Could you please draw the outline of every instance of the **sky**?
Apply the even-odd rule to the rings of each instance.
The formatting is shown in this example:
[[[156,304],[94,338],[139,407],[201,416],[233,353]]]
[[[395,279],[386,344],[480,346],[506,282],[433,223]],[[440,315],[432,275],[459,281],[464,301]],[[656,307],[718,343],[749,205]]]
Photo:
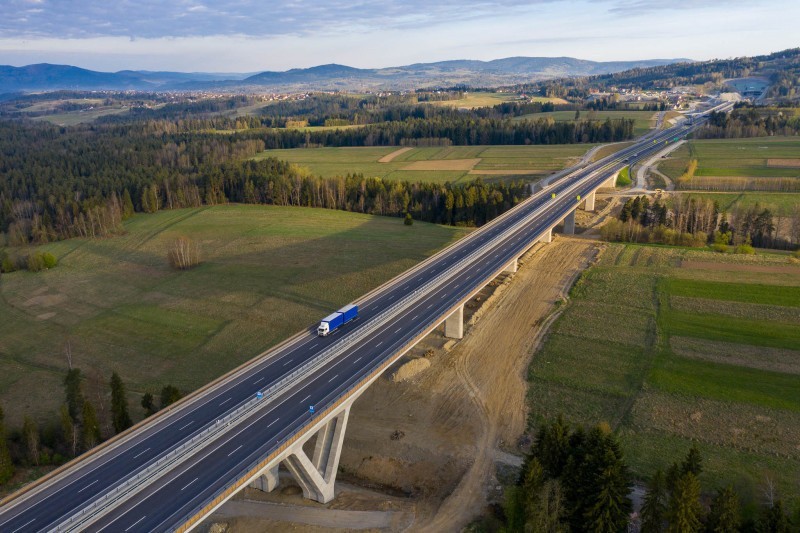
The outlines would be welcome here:
[[[74,65],[95,70],[166,70],[188,72],[253,72],[307,67],[335,62],[365,69],[453,59],[493,59],[514,56],[567,56],[599,61],[669,58],[711,59],[761,54],[800,46],[800,0],[603,0],[577,1],[557,0],[215,0],[0,0],[0,64],[19,66],[42,62]]]

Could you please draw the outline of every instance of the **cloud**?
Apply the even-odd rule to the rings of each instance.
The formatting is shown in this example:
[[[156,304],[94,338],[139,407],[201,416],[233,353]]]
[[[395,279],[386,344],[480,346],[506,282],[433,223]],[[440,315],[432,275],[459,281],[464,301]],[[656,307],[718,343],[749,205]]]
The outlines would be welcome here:
[[[525,11],[536,5],[552,2],[557,0],[441,0],[434,2],[415,0],[400,2],[385,0],[305,0],[283,1],[236,0],[203,3],[187,0],[173,0],[167,3],[160,0],[77,0],[46,3],[42,0],[5,0],[4,5],[5,16],[0,19],[0,38],[19,37],[41,37],[80,38],[106,36],[130,36],[146,38],[203,36],[213,34],[265,37],[284,35],[309,35],[321,32],[353,31],[368,28],[397,28],[426,26],[462,20],[473,20],[510,10]],[[14,14],[27,10],[32,15],[24,25],[14,20]],[[29,8],[31,3],[47,7],[33,14]]]

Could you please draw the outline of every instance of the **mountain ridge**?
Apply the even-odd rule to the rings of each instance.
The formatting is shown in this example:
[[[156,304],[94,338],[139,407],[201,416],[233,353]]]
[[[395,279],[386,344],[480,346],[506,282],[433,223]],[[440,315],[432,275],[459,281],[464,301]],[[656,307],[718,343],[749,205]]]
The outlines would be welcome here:
[[[253,74],[122,70],[115,72],[101,72],[74,66],[42,63],[17,67],[0,64],[0,93],[60,90],[128,90],[157,91],[177,90],[181,91],[212,89],[229,90],[249,88],[280,90],[303,89],[408,89],[417,87],[455,85],[494,86],[559,77],[614,73],[637,67],[657,66],[690,61],[685,59],[653,59],[649,60],[598,62],[568,57],[538,57],[516,56],[485,61],[461,59],[370,69],[363,69],[335,63],[278,71],[265,71]]]

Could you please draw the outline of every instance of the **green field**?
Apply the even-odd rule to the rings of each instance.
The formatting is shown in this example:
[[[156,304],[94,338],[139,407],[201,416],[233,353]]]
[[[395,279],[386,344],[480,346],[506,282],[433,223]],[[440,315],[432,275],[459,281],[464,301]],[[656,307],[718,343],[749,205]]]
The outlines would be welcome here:
[[[733,482],[751,499],[768,475],[784,495],[796,494],[800,465],[800,297],[800,266],[781,256],[769,255],[735,258],[704,251],[650,246],[612,244],[604,251],[598,264],[586,272],[572,290],[571,300],[529,368],[531,414],[533,422],[562,414],[573,422],[589,426],[605,419],[620,432],[625,453],[637,477],[644,478],[685,454],[694,441],[699,444],[705,460],[704,486],[717,487]]]
[[[695,198],[709,199],[718,203],[720,210],[731,212],[738,208],[750,208],[757,204],[762,208],[769,208],[773,213],[786,214],[790,214],[795,207],[800,204],[800,194],[796,193],[749,192],[739,193],[706,193],[688,192],[683,194]]]
[[[634,132],[637,136],[648,132],[651,128],[655,127],[656,120],[656,113],[651,111],[590,111],[582,110],[580,113],[579,121],[590,120],[597,120],[604,121],[608,118],[613,119],[632,119],[635,121],[634,126]],[[575,111],[556,111],[554,112],[549,112],[529,114],[517,117],[513,120],[524,120],[528,119],[533,120],[543,118],[550,118],[558,122],[575,122]]]
[[[466,108],[491,107],[506,102],[518,100],[519,96],[515,93],[478,92],[467,92],[463,98],[459,99],[424,102],[439,106],[447,106],[461,108]],[[548,99],[543,99],[540,101],[551,101]]]
[[[297,149],[269,150],[261,153],[256,158],[273,157],[306,167],[314,174],[326,177],[342,176],[354,173],[362,173],[368,177],[379,177],[390,180],[436,182],[469,182],[481,176],[484,180],[511,179],[534,180],[578,162],[581,156],[595,145],[575,144],[571,145],[499,146],[468,146],[415,148],[399,153],[390,162],[378,162],[382,158],[399,151],[399,147],[304,148]]]
[[[699,160],[695,176],[722,177],[800,177],[800,161],[795,169],[770,165],[770,160],[797,160],[800,156],[800,139],[793,137],[760,137],[756,138],[732,139],[692,140],[671,154],[670,160],[661,163],[659,169],[673,179],[683,174],[690,157]]]
[[[35,117],[31,120],[44,121],[60,126],[73,126],[79,124],[92,122],[98,118],[103,116],[127,113],[130,107],[119,105],[115,106],[100,107],[91,110],[75,111],[64,113],[46,115]]]
[[[63,401],[62,380],[67,367],[64,346],[70,343],[74,364],[88,374],[97,374],[105,393],[110,372],[117,370],[129,387],[131,407],[138,413],[141,393],[171,383],[188,392],[254,356],[408,268],[464,234],[466,230],[423,223],[405,226],[401,219],[317,209],[229,205],[137,215],[125,224],[127,235],[100,240],[72,239],[40,247],[55,254],[61,262],[55,269],[38,273],[18,272],[2,275],[0,292],[0,402],[5,408],[7,426],[18,427],[26,413],[44,420],[57,420],[58,407]],[[188,236],[199,244],[203,264],[190,271],[176,272],[167,267],[167,247],[177,236]]]

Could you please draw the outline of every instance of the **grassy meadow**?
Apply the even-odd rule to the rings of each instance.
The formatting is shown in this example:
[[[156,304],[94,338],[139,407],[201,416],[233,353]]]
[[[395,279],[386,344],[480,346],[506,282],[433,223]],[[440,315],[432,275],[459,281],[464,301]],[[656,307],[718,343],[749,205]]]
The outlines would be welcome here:
[[[705,463],[703,486],[720,487],[733,482],[746,498],[756,498],[767,478],[774,481],[781,495],[797,495],[800,472],[800,266],[782,255],[724,256],[705,251],[654,246],[609,244],[597,265],[588,270],[573,288],[570,302],[529,368],[531,421],[563,415],[573,422],[589,426],[605,419],[620,432],[627,459],[638,477],[643,478],[683,456],[694,441],[701,448]]]
[[[366,176],[401,181],[450,182],[469,182],[480,176],[485,180],[512,179],[524,179],[533,181],[578,162],[583,154],[595,145],[574,144],[570,145],[501,146],[463,146],[402,149],[398,147],[302,148],[264,151],[257,158],[273,157],[306,167],[314,174],[326,177],[343,176],[350,173],[362,173]]]
[[[0,402],[5,408],[7,425],[18,428],[25,414],[44,420],[57,420],[58,407],[63,401],[62,380],[67,367],[65,347],[69,342],[74,364],[105,390],[111,372],[117,370],[128,387],[131,407],[138,413],[141,394],[171,383],[188,392],[244,362],[408,268],[463,235],[466,230],[423,223],[405,226],[401,219],[318,209],[264,206],[227,205],[138,215],[125,223],[126,235],[99,240],[72,239],[39,247],[58,256],[59,266],[39,273],[19,272],[2,275],[0,286]],[[199,244],[202,264],[189,271],[176,272],[168,267],[167,249],[177,236],[188,236]]]
[[[423,102],[438,106],[442,106],[471,109],[482,107],[491,107],[506,102],[518,100],[519,96],[515,93],[489,92],[467,92],[463,98],[458,99]],[[549,99],[542,99],[542,101],[549,101]]]

